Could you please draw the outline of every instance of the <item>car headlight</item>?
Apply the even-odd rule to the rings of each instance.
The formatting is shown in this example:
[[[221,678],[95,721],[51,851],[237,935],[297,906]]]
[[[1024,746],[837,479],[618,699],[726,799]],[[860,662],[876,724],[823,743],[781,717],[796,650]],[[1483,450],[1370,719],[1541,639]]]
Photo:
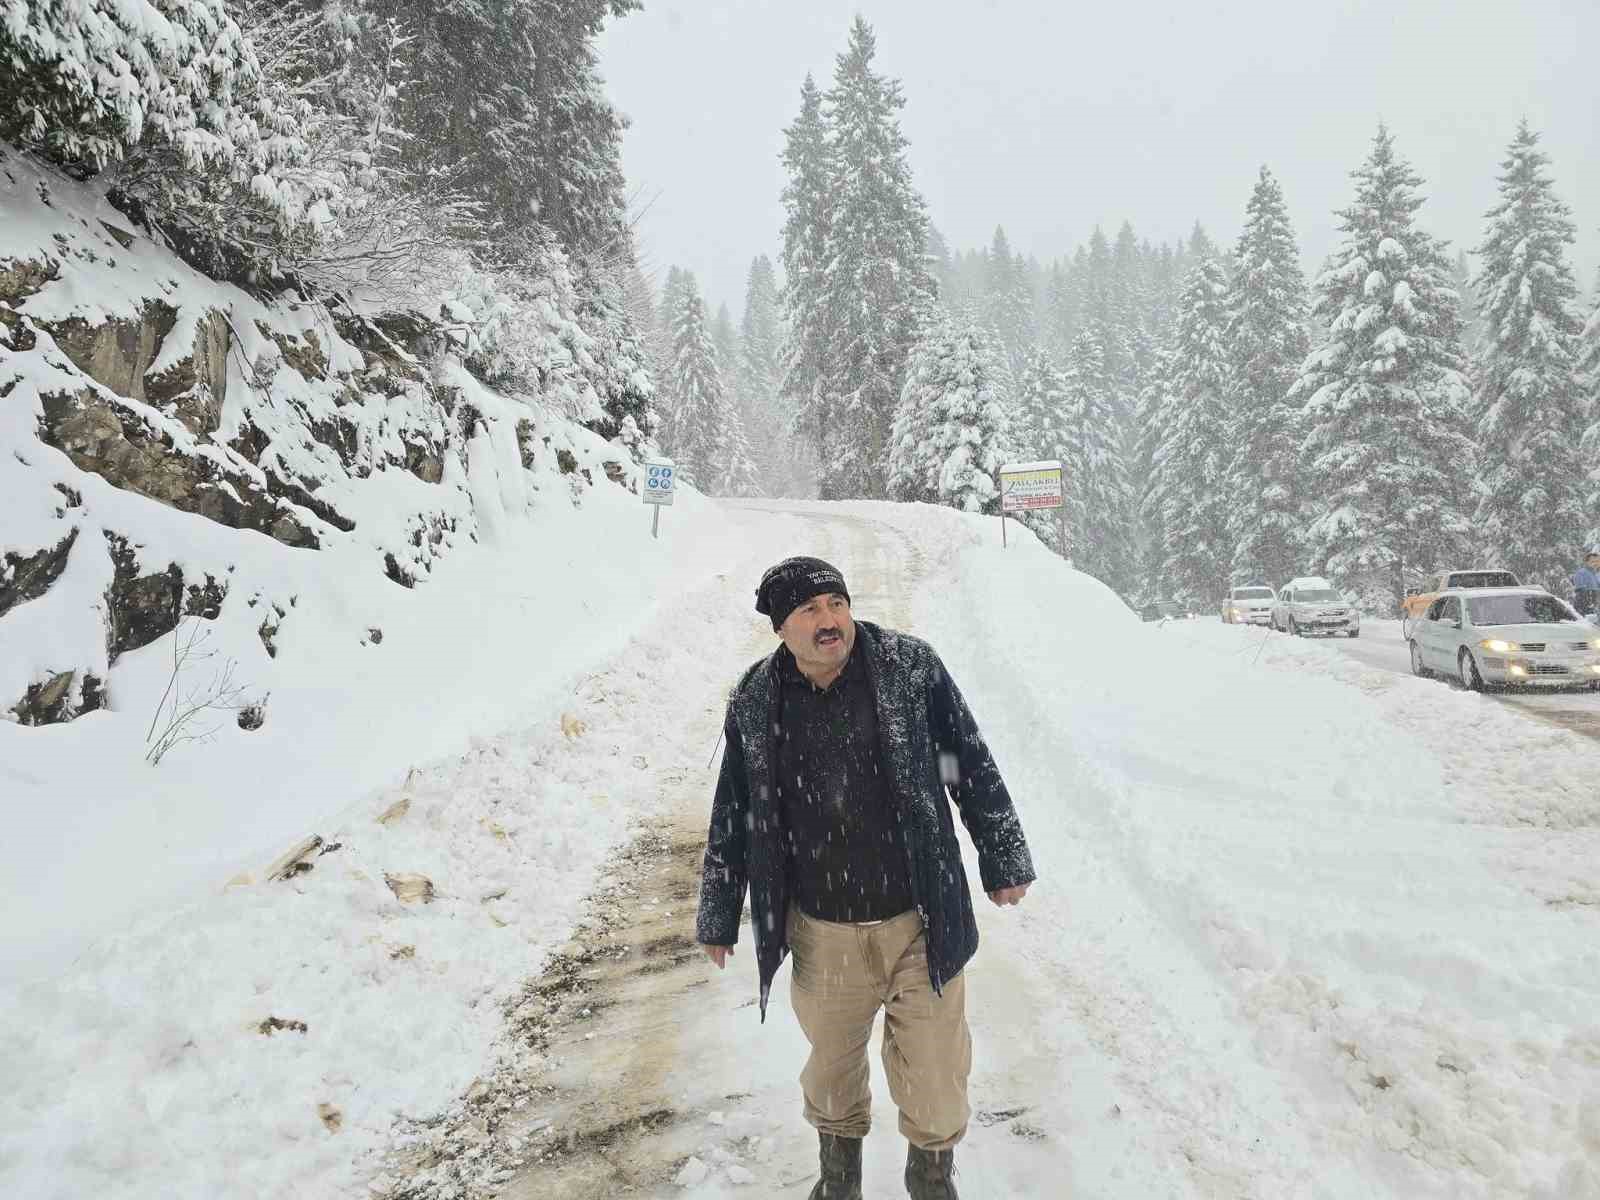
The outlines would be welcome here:
[[[1494,653],[1503,654],[1515,652],[1521,648],[1518,644],[1500,639],[1487,639],[1480,642],[1481,647]]]
[[[1593,649],[1600,650],[1600,639],[1593,639],[1589,641],[1589,646]]]

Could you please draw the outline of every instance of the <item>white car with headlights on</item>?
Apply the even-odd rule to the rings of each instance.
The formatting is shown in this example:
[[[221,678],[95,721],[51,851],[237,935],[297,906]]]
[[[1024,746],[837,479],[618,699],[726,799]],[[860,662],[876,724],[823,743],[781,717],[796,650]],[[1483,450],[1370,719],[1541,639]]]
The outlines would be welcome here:
[[[1486,685],[1515,686],[1585,686],[1600,690],[1600,631],[1562,600],[1536,587],[1446,591],[1412,624],[1409,645],[1413,674],[1422,675],[1437,673],[1457,678],[1467,689],[1482,690]]]
[[[1266,585],[1252,584],[1231,588],[1228,598],[1223,602],[1221,614],[1222,623],[1256,624],[1265,625],[1270,622],[1275,595],[1272,589]]]

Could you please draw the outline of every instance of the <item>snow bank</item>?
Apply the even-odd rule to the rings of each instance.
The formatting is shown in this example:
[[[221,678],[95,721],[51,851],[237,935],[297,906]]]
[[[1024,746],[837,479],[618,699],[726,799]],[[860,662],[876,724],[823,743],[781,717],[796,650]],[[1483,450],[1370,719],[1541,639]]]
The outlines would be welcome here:
[[[1027,535],[1002,552],[994,529],[936,511],[885,507],[873,513],[914,537],[952,585],[924,596],[918,617],[968,694],[1018,801],[1040,866],[1035,952],[1058,976],[1063,1023],[1107,1022],[1123,1044],[1171,1061],[1149,1100],[1203,1172],[1236,1180],[1236,1194],[1571,1198],[1600,1196],[1600,959],[1594,870],[1600,834],[1592,742],[1527,721],[1489,699],[1370,669],[1327,647],[1209,621],[1142,625],[1102,586],[1067,569]],[[1193,969],[1151,950],[1174,936],[1193,950]],[[1118,1194],[1113,1154],[1098,1194]],[[1087,974],[1098,994],[1084,999],[1070,982]]]

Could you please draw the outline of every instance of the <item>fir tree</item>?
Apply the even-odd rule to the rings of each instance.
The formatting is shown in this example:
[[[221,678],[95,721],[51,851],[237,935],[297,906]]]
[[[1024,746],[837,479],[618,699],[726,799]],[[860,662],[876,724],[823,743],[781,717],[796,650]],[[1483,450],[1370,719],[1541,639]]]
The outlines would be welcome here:
[[[750,444],[743,406],[725,397],[725,408],[717,455],[722,494],[738,497],[753,497],[762,495],[762,476]]]
[[[729,306],[725,302],[719,305],[711,330],[711,337],[717,351],[725,392],[731,395],[740,395],[742,380],[742,354]]]
[[[1587,411],[1576,374],[1582,323],[1577,307],[1578,289],[1565,253],[1577,233],[1566,206],[1554,194],[1538,136],[1523,122],[1502,163],[1499,203],[1489,211],[1485,239],[1477,249],[1481,269],[1475,282],[1484,328],[1476,404],[1482,494],[1474,523],[1486,549],[1526,581],[1556,587],[1582,549],[1587,526],[1585,469],[1580,449]]]
[[[1413,224],[1421,178],[1395,154],[1392,136],[1380,126],[1369,157],[1354,174],[1357,195],[1340,214],[1343,241],[1316,282],[1313,312],[1328,323],[1329,337],[1304,363],[1291,394],[1307,408],[1301,464],[1317,512],[1307,534],[1308,557],[1383,612],[1399,601],[1409,578],[1463,553],[1468,530],[1464,468],[1474,458],[1466,424],[1459,321],[1443,245]]]
[[[1587,501],[1592,522],[1585,539],[1588,549],[1600,547],[1600,275],[1597,276],[1594,307],[1580,340],[1579,383],[1586,396],[1590,423],[1583,441],[1584,461],[1589,464],[1588,479],[1591,486]]]
[[[952,297],[956,268],[947,241],[939,230],[930,223],[928,229],[927,252],[927,268],[936,285],[940,299],[948,304]]]
[[[1048,271],[1040,323],[1040,343],[1058,358],[1064,356],[1071,343],[1076,330],[1078,317],[1075,291],[1071,278],[1072,267],[1069,261],[1056,261]]]
[[[822,388],[825,438],[818,444],[823,498],[885,495],[883,471],[894,410],[903,384],[908,356],[934,301],[934,284],[926,269],[927,220],[922,199],[913,186],[897,112],[905,105],[899,83],[874,71],[875,37],[869,25],[859,15],[852,26],[848,48],[838,57],[833,86],[826,99],[831,140],[832,204],[824,285],[831,330]]]
[[[1075,338],[1064,365],[1065,393],[1072,438],[1064,461],[1064,485],[1068,501],[1066,514],[1073,543],[1074,564],[1125,594],[1132,589],[1136,575],[1134,551],[1127,523],[1131,500],[1118,424],[1106,379],[1105,356],[1094,326],[1085,326]]]
[[[1471,272],[1465,250],[1458,250],[1453,264],[1451,281],[1458,297],[1458,308],[1463,328],[1463,345],[1470,357],[1476,355],[1480,347],[1483,332],[1481,316],[1471,282]]]
[[[915,348],[906,385],[896,409],[889,460],[893,494],[902,499],[933,499],[966,512],[993,512],[998,493],[996,476],[1008,446],[1008,416],[999,349],[992,338],[974,322],[941,320]]]
[[[942,311],[930,319],[911,356],[906,379],[891,422],[889,449],[886,459],[886,473],[889,498],[903,502],[935,503],[938,499],[939,461],[934,451],[933,438],[936,407],[948,381],[944,373],[943,350],[953,344],[958,320],[965,319]]]
[[[814,473],[807,445],[791,432],[789,416],[780,399],[782,338],[780,299],[771,261],[764,254],[753,259],[747,277],[745,305],[739,333],[739,393],[744,424],[765,493],[798,498],[814,495]]]
[[[789,415],[790,429],[822,459],[836,431],[824,394],[824,375],[831,351],[832,331],[827,295],[829,240],[833,206],[831,153],[821,93],[808,73],[801,90],[801,113],[785,133],[784,164],[788,177],[782,196],[785,213],[782,256],[785,278],[782,301],[786,323],[780,395]]]
[[[405,133],[406,154],[415,171],[449,173],[478,201],[488,222],[500,232],[492,247],[515,245],[504,236],[538,223],[552,230],[569,252],[610,257],[622,249],[628,236],[620,148],[625,122],[604,95],[594,44],[607,19],[639,9],[639,0],[529,0],[523,3],[482,4],[474,0],[367,0],[367,7],[378,17],[394,21],[414,39],[416,81],[400,95],[396,116]]]
[[[1167,598],[1170,591],[1163,573],[1166,549],[1165,517],[1167,497],[1164,487],[1167,477],[1154,471],[1156,453],[1161,444],[1167,412],[1166,385],[1171,372],[1169,351],[1164,347],[1157,352],[1138,398],[1136,413],[1139,429],[1132,469],[1134,479],[1140,481],[1136,558],[1139,586],[1136,593],[1148,599]]]
[[[753,406],[761,410],[774,410],[781,380],[781,364],[782,336],[778,289],[772,264],[765,254],[752,259],[747,278],[745,306],[740,327],[740,366],[744,389],[751,398]]]
[[[1014,392],[1012,448],[1019,457],[1031,460],[1058,460],[1065,466],[1071,454],[1074,441],[1066,391],[1066,379],[1047,351],[1036,345],[1025,358]],[[1040,513],[1037,520],[1030,513],[1023,516],[1041,539],[1064,555],[1070,554],[1070,547],[1062,546],[1054,513]]]
[[[676,282],[677,311],[673,314],[673,363],[669,378],[662,434],[663,449],[672,457],[683,480],[710,495],[723,487],[722,471],[728,452],[726,437],[728,410],[715,349],[707,324],[702,297],[692,273],[681,272]]]
[[[1227,335],[1229,280],[1219,261],[1208,257],[1192,269],[1182,297],[1175,335],[1166,363],[1168,373],[1162,393],[1159,439],[1153,451],[1150,479],[1161,527],[1163,548],[1161,578],[1167,592],[1203,604],[1218,601],[1226,594],[1233,555],[1230,522],[1231,497],[1225,477],[1233,456],[1227,397],[1230,375]]]
[[[1014,374],[1020,370],[1025,352],[1034,340],[1032,301],[1025,265],[1013,255],[1003,229],[997,225],[986,263],[987,273],[984,301],[985,322],[998,340]]]
[[[1301,438],[1300,407],[1288,394],[1309,351],[1306,286],[1280,185],[1264,165],[1248,203],[1246,222],[1236,247],[1236,268],[1227,303],[1232,375],[1230,394],[1235,454],[1226,488],[1234,509],[1232,570],[1236,576],[1263,579],[1276,586],[1299,574],[1302,563],[1301,538],[1305,524],[1297,458]]]
[[[593,365],[589,373],[601,402],[603,415],[588,425],[607,439],[619,436],[628,420],[647,439],[656,430],[655,378],[647,325],[643,330],[634,317],[634,305],[628,293],[637,272],[630,255],[615,261],[595,259],[575,278],[578,300],[576,314],[582,327],[592,340],[588,356]]]

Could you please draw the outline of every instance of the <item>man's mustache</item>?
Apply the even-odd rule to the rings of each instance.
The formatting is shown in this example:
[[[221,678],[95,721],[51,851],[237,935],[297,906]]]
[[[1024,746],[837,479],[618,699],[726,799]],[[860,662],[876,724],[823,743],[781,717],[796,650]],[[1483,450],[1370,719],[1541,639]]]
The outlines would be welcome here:
[[[814,643],[819,644],[823,638],[829,635],[837,636],[842,640],[842,631],[834,627],[834,629],[823,629],[819,630],[814,633]]]

